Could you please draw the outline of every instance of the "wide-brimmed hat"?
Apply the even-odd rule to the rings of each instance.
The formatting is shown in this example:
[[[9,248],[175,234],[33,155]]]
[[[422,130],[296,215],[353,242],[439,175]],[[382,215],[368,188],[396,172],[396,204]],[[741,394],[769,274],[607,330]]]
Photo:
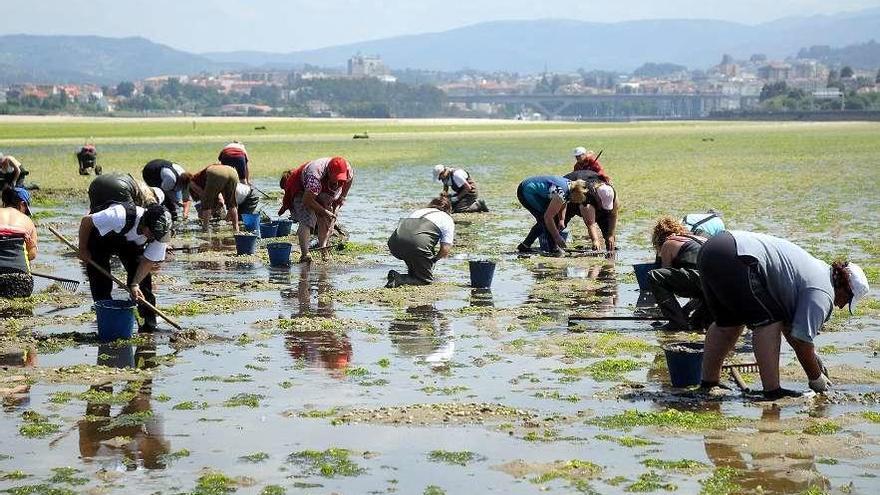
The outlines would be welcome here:
[[[576,157],[588,154],[587,153],[587,151],[585,147],[576,147],[572,152],[572,157]]]
[[[436,182],[440,180],[440,176],[445,170],[446,166],[442,164],[438,164],[433,167],[432,174],[433,174],[433,178]]]

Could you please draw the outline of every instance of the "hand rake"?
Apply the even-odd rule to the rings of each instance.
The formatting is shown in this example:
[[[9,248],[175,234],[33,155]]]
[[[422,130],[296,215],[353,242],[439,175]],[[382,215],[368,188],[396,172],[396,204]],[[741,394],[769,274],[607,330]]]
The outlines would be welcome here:
[[[79,286],[81,282],[76,280],[64,278],[46,274],[35,272],[29,273],[33,276],[48,279],[59,282],[59,286],[63,289],[73,293],[77,292]]]

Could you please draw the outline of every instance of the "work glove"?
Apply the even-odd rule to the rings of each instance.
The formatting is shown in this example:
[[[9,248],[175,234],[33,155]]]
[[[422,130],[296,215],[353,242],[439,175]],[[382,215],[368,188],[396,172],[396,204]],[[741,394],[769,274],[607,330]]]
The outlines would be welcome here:
[[[809,380],[809,386],[812,391],[819,393],[823,393],[827,391],[833,384],[827,376],[823,372],[819,377],[813,380]]]

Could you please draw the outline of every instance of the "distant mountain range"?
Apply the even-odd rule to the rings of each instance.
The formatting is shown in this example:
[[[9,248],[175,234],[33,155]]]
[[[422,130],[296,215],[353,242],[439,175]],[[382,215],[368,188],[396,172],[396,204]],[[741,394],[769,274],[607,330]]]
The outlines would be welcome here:
[[[704,68],[718,63],[724,53],[743,59],[757,52],[772,58],[792,56],[805,47],[826,45],[832,47],[862,44],[880,36],[880,8],[827,16],[787,18],[754,26],[714,20],[656,20],[604,23],[549,19],[526,21],[502,21],[483,23],[442,32],[396,37],[291,53],[237,52],[190,54],[140,38],[115,39],[90,36],[43,36],[21,35],[0,36],[0,82],[40,81],[113,83],[166,74],[188,74],[232,68],[289,68],[309,64],[328,67],[341,67],[354,53],[377,54],[393,69],[419,69],[453,71],[466,68],[489,71],[497,70],[515,72],[566,71],[580,68],[630,71],[648,62],[677,64],[691,68]]]
[[[442,32],[397,37],[283,54],[254,52],[206,53],[206,58],[223,63],[246,63],[259,66],[288,67],[303,64],[340,67],[354,53],[379,54],[390,67],[452,71],[464,68],[526,72],[575,70],[579,68],[630,71],[647,62],[667,62],[694,68],[704,68],[718,63],[725,52],[741,59],[761,52],[772,58],[782,58],[796,54],[800,48],[816,45],[842,46],[865,42],[880,35],[880,8],[845,14],[783,19],[753,26],[715,20],[653,20],[612,23],[601,23],[551,19],[528,21],[502,21],[483,23]]]
[[[111,38],[92,36],[59,36],[9,35],[0,37],[0,82],[56,82],[114,84],[124,80],[136,80],[163,74],[189,74],[220,69],[229,64],[220,65],[202,56],[183,52],[139,37],[121,38]]]

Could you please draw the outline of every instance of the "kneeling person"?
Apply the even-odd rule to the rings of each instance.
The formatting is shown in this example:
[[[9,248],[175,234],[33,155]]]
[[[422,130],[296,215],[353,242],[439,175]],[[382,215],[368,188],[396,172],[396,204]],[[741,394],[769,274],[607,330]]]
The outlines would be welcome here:
[[[443,184],[443,192],[449,196],[453,213],[489,212],[488,208],[483,200],[478,198],[477,186],[471,175],[465,169],[456,169],[439,164],[434,167],[433,172],[434,179]],[[448,194],[451,188],[453,194]]]
[[[401,274],[394,270],[389,271],[387,287],[391,288],[403,285],[427,285],[433,281],[432,269],[436,261],[449,256],[454,240],[455,225],[451,215],[451,208],[448,199],[440,197],[431,201],[426,208],[417,210],[408,217],[400,220],[398,226],[388,241],[389,250],[393,256],[405,262],[409,273]]]
[[[155,305],[155,297],[153,293],[151,273],[165,259],[167,242],[170,238],[171,217],[165,208],[158,204],[152,204],[145,209],[130,203],[112,205],[83,217],[79,229],[79,258],[85,262],[93,301],[110,300],[113,282],[87,262],[91,260],[109,272],[111,255],[118,256],[127,273],[127,285],[132,297],[138,302],[138,310],[144,321],[139,331],[150,332],[156,329],[156,314],[140,302],[145,301]]]

